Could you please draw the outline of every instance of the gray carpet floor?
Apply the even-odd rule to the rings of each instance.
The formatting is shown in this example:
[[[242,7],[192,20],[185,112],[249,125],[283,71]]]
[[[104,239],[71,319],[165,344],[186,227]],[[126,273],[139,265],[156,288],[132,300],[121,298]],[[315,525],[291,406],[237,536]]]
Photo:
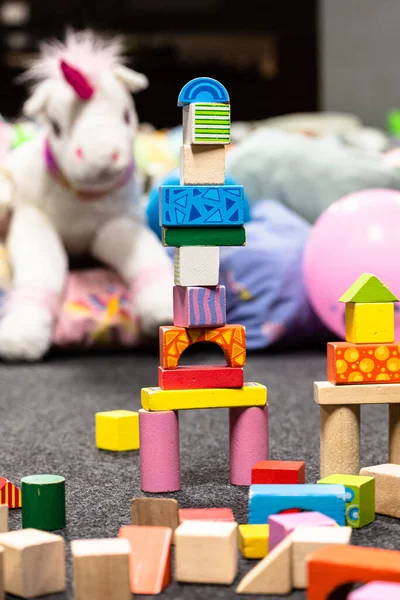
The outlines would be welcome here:
[[[66,540],[116,536],[121,525],[130,524],[130,499],[140,495],[139,452],[113,453],[96,450],[94,416],[97,411],[140,408],[140,387],[156,385],[158,360],[157,353],[146,350],[134,353],[99,355],[57,355],[38,365],[0,365],[2,434],[0,440],[1,474],[19,485],[22,476],[45,472],[64,475],[67,482],[67,505],[68,527],[61,532]],[[325,349],[309,349],[304,351],[272,352],[247,355],[246,380],[267,384],[269,392],[270,459],[306,460],[306,482],[316,482],[319,472],[319,411],[313,400],[313,381],[325,379]],[[180,422],[182,474],[182,490],[169,496],[177,498],[182,507],[230,506],[239,524],[247,521],[248,489],[229,486],[228,433],[228,416],[226,410],[182,411]],[[362,465],[369,465],[387,462],[387,407],[364,407],[362,421]],[[388,548],[400,548],[400,521],[379,516],[372,525],[353,533],[353,543]],[[160,597],[177,599],[236,598],[234,587],[186,585],[173,583]],[[197,350],[184,356],[184,364],[222,362],[222,356]],[[47,597],[60,599],[73,598],[70,553],[68,548],[68,588],[66,593]],[[256,563],[240,559],[240,568],[236,583]],[[10,529],[21,527],[20,510],[13,510],[10,517]],[[293,599],[305,598],[305,592],[295,591],[289,597]]]

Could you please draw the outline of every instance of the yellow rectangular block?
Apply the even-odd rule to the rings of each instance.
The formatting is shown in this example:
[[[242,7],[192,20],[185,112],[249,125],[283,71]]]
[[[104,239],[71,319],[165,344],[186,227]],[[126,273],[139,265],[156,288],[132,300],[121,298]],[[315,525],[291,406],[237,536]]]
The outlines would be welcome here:
[[[144,409],[150,411],[163,411],[193,409],[216,408],[224,408],[254,406],[263,406],[267,404],[267,388],[263,385],[258,383],[250,382],[244,384],[243,388],[235,389],[222,388],[200,389],[168,390],[163,390],[159,387],[154,387],[142,388],[141,393],[141,404]]]
[[[133,411],[123,410],[114,410],[110,411],[96,413],[96,446],[100,449],[112,451],[126,451],[139,449],[139,428],[138,413]]]
[[[260,559],[265,557],[268,553],[269,527],[267,524],[243,524],[239,526],[239,550],[244,557],[250,559]]]
[[[390,343],[394,341],[394,304],[391,302],[383,303],[346,303],[345,319],[346,325],[346,341],[352,343]]]

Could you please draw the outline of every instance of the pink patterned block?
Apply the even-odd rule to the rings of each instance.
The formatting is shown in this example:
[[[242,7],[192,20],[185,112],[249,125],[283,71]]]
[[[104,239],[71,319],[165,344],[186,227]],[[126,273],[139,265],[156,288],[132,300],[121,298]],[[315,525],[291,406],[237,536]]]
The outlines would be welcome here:
[[[140,455],[141,487],[142,491],[154,493],[176,491],[180,489],[180,455],[179,432],[179,419],[177,411],[150,412],[140,408],[139,413]]]
[[[350,593],[347,597],[347,600],[400,600],[400,583],[396,583],[375,581],[367,584]]]
[[[263,407],[233,408],[229,408],[230,450],[230,480],[233,485],[248,486],[251,484],[251,474],[252,468],[258,461],[268,459],[268,405]]]
[[[226,324],[226,293],[225,286],[221,285],[214,287],[190,287],[174,286],[173,294],[174,312],[174,325],[190,328],[205,327],[218,327]]]
[[[302,512],[298,513],[290,513],[274,515],[268,518],[269,532],[269,553],[288,535],[297,527],[302,525],[313,526],[336,526],[337,524],[335,520],[319,512]]]

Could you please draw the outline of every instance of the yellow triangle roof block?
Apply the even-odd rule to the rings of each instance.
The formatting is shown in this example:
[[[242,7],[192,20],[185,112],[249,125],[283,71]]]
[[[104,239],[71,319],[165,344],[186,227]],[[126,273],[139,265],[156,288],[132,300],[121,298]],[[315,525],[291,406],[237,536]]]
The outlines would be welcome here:
[[[397,302],[398,298],[375,276],[369,273],[364,273],[355,281],[341,297],[338,301],[345,303],[351,302],[354,303],[372,303],[393,302]]]

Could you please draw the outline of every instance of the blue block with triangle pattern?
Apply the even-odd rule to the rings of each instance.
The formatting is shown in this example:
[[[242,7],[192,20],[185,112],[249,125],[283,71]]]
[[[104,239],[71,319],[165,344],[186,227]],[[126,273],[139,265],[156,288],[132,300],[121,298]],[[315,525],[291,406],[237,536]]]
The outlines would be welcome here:
[[[160,226],[169,227],[197,227],[201,226],[208,227],[235,227],[244,224],[244,193],[243,186],[237,185],[226,185],[170,186],[160,186]]]

